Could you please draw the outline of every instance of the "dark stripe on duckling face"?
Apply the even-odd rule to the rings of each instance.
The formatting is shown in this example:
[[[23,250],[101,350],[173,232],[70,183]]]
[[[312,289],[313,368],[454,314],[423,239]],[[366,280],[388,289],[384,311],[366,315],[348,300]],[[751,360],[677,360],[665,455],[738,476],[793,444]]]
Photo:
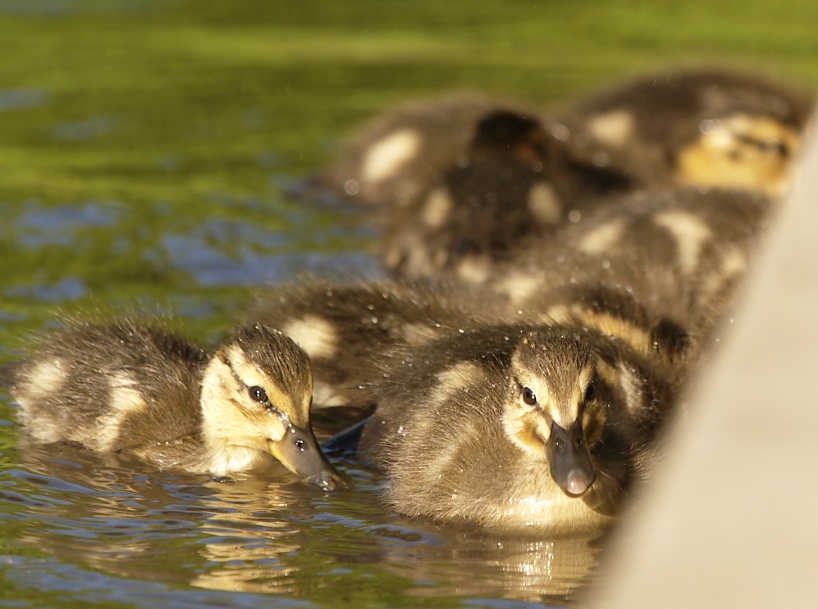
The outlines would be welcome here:
[[[528,452],[545,456],[548,462],[552,479],[570,497],[579,497],[586,493],[596,479],[596,471],[591,456],[585,425],[593,429],[596,440],[605,421],[597,425],[594,414],[601,411],[597,406],[597,386],[603,383],[596,373],[596,360],[578,338],[561,332],[553,334],[532,333],[522,341],[513,359],[514,372],[511,404],[506,409],[504,425],[514,442]]]

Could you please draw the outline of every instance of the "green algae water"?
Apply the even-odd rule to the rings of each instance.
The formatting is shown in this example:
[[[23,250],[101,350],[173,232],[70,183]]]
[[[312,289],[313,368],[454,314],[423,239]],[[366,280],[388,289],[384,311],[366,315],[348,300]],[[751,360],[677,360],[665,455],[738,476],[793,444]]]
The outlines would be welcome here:
[[[458,90],[480,90],[523,98],[547,107],[632,73],[679,64],[715,62],[753,68],[802,84],[818,86],[818,4],[811,1],[759,2],[500,2],[364,1],[336,3],[297,0],[213,2],[134,0],[0,0],[0,363],[19,357],[30,333],[56,327],[59,317],[135,311],[175,312],[190,335],[205,341],[217,339],[234,324],[254,293],[305,274],[373,277],[382,273],[374,252],[374,231],[343,211],[309,206],[287,194],[292,185],[331,160],[343,136],[364,120],[397,103]],[[0,607],[492,607],[498,609],[573,605],[594,576],[604,539],[509,537],[397,518],[377,502],[377,474],[343,459],[337,465],[355,485],[355,492],[325,495],[291,481],[236,476],[228,480],[160,472],[136,463],[107,460],[69,446],[30,446],[18,434],[14,402],[0,390]],[[326,437],[338,424],[319,420],[319,433]]]

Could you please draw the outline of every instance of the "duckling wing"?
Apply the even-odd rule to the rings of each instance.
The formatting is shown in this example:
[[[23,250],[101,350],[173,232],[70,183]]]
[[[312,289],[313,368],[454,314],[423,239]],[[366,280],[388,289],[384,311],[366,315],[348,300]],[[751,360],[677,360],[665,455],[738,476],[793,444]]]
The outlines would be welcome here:
[[[207,469],[204,457],[205,453],[203,444],[198,434],[193,433],[174,438],[155,442],[123,451],[127,454],[130,454],[161,469],[178,469],[191,472],[205,472]]]

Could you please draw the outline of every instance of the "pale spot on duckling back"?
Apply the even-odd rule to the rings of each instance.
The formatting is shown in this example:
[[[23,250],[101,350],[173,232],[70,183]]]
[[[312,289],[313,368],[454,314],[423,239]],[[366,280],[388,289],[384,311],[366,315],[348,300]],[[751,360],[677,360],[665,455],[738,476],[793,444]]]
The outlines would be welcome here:
[[[703,221],[691,213],[680,211],[667,211],[659,214],[654,218],[655,223],[669,231],[675,239],[679,262],[682,270],[687,274],[692,274],[697,268],[702,249],[714,236],[712,229]]]
[[[618,148],[624,147],[633,136],[635,129],[635,117],[629,110],[620,108],[596,115],[590,118],[585,126],[590,135],[604,144]]]
[[[458,279],[467,283],[480,284],[485,283],[491,274],[492,264],[485,256],[465,256],[456,269],[456,275]]]
[[[472,362],[460,362],[445,370],[437,375],[437,384],[427,397],[430,410],[444,413],[448,410],[450,402],[462,402],[461,393],[478,384],[483,375],[479,366]],[[469,428],[461,427],[457,431],[457,438],[436,443],[433,459],[424,460],[423,464],[425,475],[434,478],[437,474],[447,470],[452,460],[456,458],[462,446],[463,441],[470,436]],[[410,419],[408,424],[413,426],[413,434],[435,436],[429,430],[437,424],[433,417],[418,416]]]
[[[720,297],[724,297],[725,293],[729,293],[737,281],[741,279],[748,269],[748,260],[747,255],[741,246],[734,245],[723,246],[721,250],[720,255],[713,268],[705,269],[699,278],[697,292],[700,306],[707,306]]]
[[[701,136],[680,151],[677,161],[677,181],[683,185],[708,186],[751,189],[775,196],[784,193],[789,183],[793,159],[800,147],[800,135],[796,130],[770,118],[743,114],[739,114],[722,119],[703,120],[700,127]]]
[[[604,253],[613,249],[623,236],[626,227],[626,223],[624,219],[616,219],[605,223],[588,232],[577,244],[577,249],[581,252],[591,255],[599,255]]]
[[[377,141],[367,151],[362,162],[362,176],[364,180],[376,182],[390,178],[406,163],[416,156],[421,146],[422,140],[421,135],[418,131],[411,129],[400,129]]]
[[[316,315],[307,315],[301,318],[290,321],[282,328],[284,334],[288,336],[306,351],[310,358],[331,358],[337,354],[339,339],[336,328],[331,322]]]
[[[106,452],[114,449],[120,434],[120,429],[126,418],[145,409],[146,403],[142,394],[139,390],[138,380],[123,371],[117,371],[110,374],[108,378],[109,392],[109,408],[105,414],[96,420],[96,430],[91,430],[87,439],[80,441],[89,446],[93,446],[95,450]],[[80,435],[82,435],[82,430],[77,430]]]
[[[38,416],[35,405],[48,400],[49,396],[61,390],[65,381],[67,371],[64,362],[60,359],[50,359],[35,363],[25,374],[19,383],[19,391],[17,400],[21,408],[21,416],[34,439],[46,442],[55,442],[64,438],[64,433],[58,422],[54,420],[50,413],[46,416]]]
[[[637,375],[625,364],[621,362],[614,366],[600,362],[598,370],[600,374],[607,382],[613,386],[619,386],[623,393],[625,409],[632,415],[638,415],[644,408],[644,402],[645,398],[642,383]]]
[[[431,191],[423,206],[421,217],[422,221],[429,227],[434,228],[439,228],[444,226],[450,215],[453,207],[453,203],[447,188],[443,187],[439,187]]]
[[[402,326],[401,331],[401,336],[408,346],[420,346],[428,343],[440,337],[442,331],[439,324],[435,325],[434,322],[426,322],[424,323],[407,323]]]
[[[538,182],[530,190],[527,203],[529,209],[538,223],[544,226],[548,226],[557,224],[562,220],[563,212],[561,203],[554,189],[549,185],[543,182]]]
[[[635,350],[644,354],[652,354],[652,340],[650,331],[640,324],[623,316],[601,310],[595,310],[580,303],[576,303],[570,306],[561,304],[550,307],[540,316],[540,321],[547,323],[556,323],[571,326],[579,326],[593,329],[604,335],[615,337],[625,342]]]
[[[512,305],[517,305],[526,301],[533,295],[537,293],[543,284],[542,278],[536,276],[529,272],[513,272],[502,278],[495,283],[495,290],[507,296]]]

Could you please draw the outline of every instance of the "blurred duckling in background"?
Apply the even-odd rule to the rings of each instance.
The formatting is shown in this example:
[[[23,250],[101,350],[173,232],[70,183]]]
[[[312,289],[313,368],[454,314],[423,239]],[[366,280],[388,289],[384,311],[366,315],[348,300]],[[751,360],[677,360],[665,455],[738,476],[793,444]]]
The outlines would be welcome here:
[[[436,286],[428,283],[395,281],[336,283],[313,279],[282,287],[258,296],[246,317],[279,328],[304,349],[309,356],[314,376],[314,407],[346,406],[364,408],[374,405],[373,383],[381,378],[381,360],[385,352],[400,346],[417,346],[450,333],[488,323],[500,313],[492,308],[492,301],[500,301],[496,294],[477,286],[472,289]],[[480,313],[474,312],[474,303],[480,303]]]
[[[386,374],[379,385],[378,408],[362,428],[356,450],[385,471],[385,500],[400,514],[481,525],[494,529],[563,533],[610,525],[630,491],[632,482],[648,475],[658,431],[675,403],[678,387],[657,361],[644,358],[620,341],[592,331],[556,325],[495,325],[455,334],[414,349],[398,350],[385,359]]]
[[[618,205],[600,209],[567,226],[548,244],[527,251],[510,264],[497,266],[485,283],[506,299],[510,309],[533,312],[540,320],[600,327],[622,317],[615,311],[625,305],[624,324],[642,328],[641,336],[649,336],[657,326],[669,331],[674,324],[690,330],[698,344],[706,343],[720,326],[722,318],[731,311],[737,294],[769,223],[774,218],[777,202],[757,193],[737,190],[683,188],[635,195]]]
[[[20,405],[20,417],[29,436],[38,442],[73,442],[100,453],[133,455],[160,468],[219,475],[268,466],[278,461],[303,480],[329,491],[344,484],[321,452],[311,429],[309,416],[313,380],[307,355],[295,343],[280,332],[255,323],[241,328],[210,354],[160,327],[127,319],[104,325],[75,323],[63,332],[44,336],[32,359],[0,367],[0,379]]]
[[[443,337],[503,323],[558,324],[593,330],[620,340],[645,357],[664,357],[682,372],[698,360],[701,346],[709,344],[722,316],[729,311],[771,210],[768,198],[742,191],[682,189],[634,196],[618,206],[601,209],[568,226],[549,243],[528,250],[513,261],[498,265],[479,283],[439,283],[400,280],[344,284],[312,280],[290,285],[260,296],[246,317],[281,329],[309,353],[315,379],[315,407],[350,406],[363,409],[377,403],[378,383],[383,375],[382,360],[390,350],[419,347]]]
[[[466,154],[477,123],[484,116],[497,110],[509,110],[535,117],[536,110],[523,102],[480,94],[463,94],[445,96],[438,99],[408,103],[386,112],[362,127],[343,147],[336,162],[327,169],[305,182],[296,194],[307,200],[328,201],[348,201],[380,207],[394,207],[408,203],[439,180],[443,172],[456,164]]]
[[[639,187],[681,185],[748,189],[774,196],[784,193],[789,183],[793,160],[800,147],[801,138],[812,111],[814,96],[791,86],[778,83],[757,75],[724,69],[676,69],[640,77],[595,94],[575,104],[560,116],[562,124],[556,129],[577,158],[608,167],[623,174]]]
[[[597,205],[599,197],[625,190],[629,184],[620,176],[591,166],[569,165],[538,119],[516,112],[498,109],[479,119],[467,152],[422,193],[402,206],[386,209],[383,215],[384,230],[381,241],[382,257],[385,267],[399,276],[411,279],[446,276],[468,281],[480,280],[493,263],[513,258],[516,253],[533,243],[541,242],[549,232],[565,223],[567,213],[581,213],[586,207]]]

